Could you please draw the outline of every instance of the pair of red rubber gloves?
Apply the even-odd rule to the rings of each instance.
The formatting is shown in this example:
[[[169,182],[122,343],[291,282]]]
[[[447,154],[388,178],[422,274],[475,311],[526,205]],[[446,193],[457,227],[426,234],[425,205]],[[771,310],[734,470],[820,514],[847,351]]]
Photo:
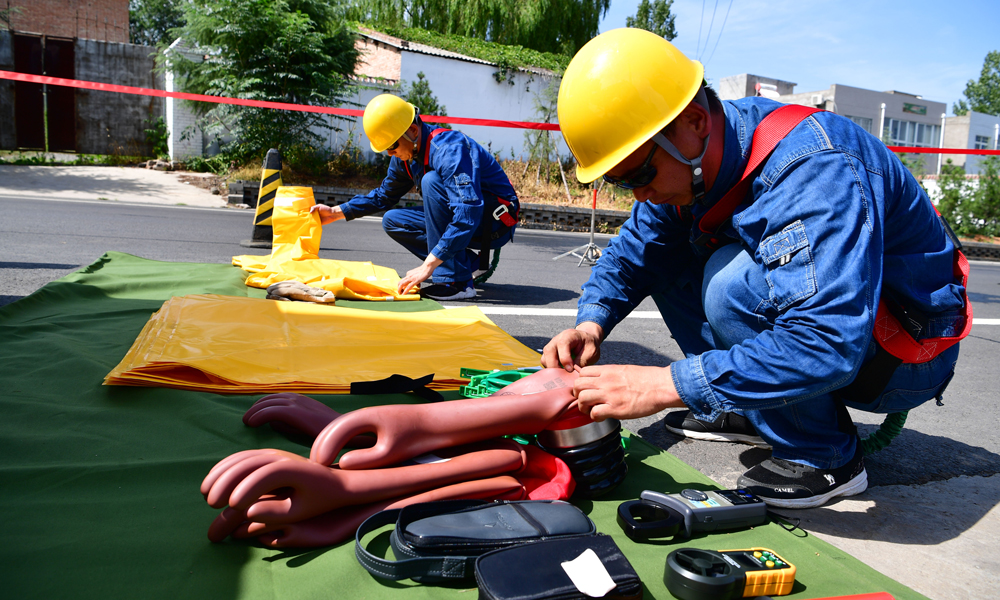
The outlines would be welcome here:
[[[569,499],[575,485],[564,462],[536,448],[501,439],[505,435],[537,434],[575,408],[572,390],[576,374],[559,369],[545,369],[507,386],[492,396],[439,403],[367,407],[343,415],[304,395],[288,393],[270,395],[258,401],[244,416],[244,424],[255,427],[270,423],[276,430],[314,437],[310,458],[275,449],[248,450],[230,456],[216,464],[202,483],[201,491],[212,508],[225,508],[209,527],[209,539],[216,543],[228,537],[252,538],[269,547],[312,547],[336,544],[354,535],[361,522],[377,512],[419,502],[452,499]],[[337,463],[338,454],[346,447],[362,448],[345,453]]]

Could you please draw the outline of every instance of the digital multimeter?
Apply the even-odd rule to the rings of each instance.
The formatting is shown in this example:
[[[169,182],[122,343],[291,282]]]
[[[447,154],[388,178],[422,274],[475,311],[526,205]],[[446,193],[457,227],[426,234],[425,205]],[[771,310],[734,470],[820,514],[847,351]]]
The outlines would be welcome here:
[[[673,551],[667,557],[664,575],[664,581],[670,593],[680,600],[725,600],[763,596],[787,595],[791,592],[794,583],[796,568],[771,550],[764,548],[755,547],[741,550],[711,551],[692,548],[684,548]]]
[[[766,523],[768,518],[766,505],[760,498],[743,489],[710,491],[686,489],[678,494],[666,494],[648,490],[641,493],[640,500],[622,503],[618,509],[617,521],[628,536],[635,541],[674,536],[678,534],[688,537],[695,533],[743,528]]]

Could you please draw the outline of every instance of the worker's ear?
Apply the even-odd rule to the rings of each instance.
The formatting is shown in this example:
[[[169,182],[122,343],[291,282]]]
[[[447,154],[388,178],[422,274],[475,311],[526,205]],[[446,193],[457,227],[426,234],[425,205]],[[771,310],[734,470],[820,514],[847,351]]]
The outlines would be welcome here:
[[[417,139],[420,132],[421,128],[418,124],[414,123],[407,129],[407,135],[412,139]]]
[[[696,102],[692,101],[688,105],[675,120],[676,126],[682,126],[696,134],[698,138],[703,139],[709,135],[711,131],[711,115],[706,109]]]

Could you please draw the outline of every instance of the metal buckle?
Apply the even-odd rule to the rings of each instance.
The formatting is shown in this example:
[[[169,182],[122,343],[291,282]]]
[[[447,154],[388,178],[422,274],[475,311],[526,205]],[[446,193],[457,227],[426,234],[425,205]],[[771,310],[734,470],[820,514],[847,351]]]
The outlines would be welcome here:
[[[500,204],[493,212],[493,218],[496,220],[501,220],[502,216],[505,212],[509,213],[509,209],[506,205]]]

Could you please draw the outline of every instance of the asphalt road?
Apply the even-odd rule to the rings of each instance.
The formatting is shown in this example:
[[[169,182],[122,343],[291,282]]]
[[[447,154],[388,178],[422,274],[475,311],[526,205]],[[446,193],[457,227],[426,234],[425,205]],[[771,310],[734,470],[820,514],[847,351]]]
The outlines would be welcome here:
[[[0,305],[17,300],[55,279],[93,262],[106,251],[115,250],[155,260],[228,263],[233,255],[267,253],[239,246],[240,241],[250,237],[252,213],[248,211],[96,202],[75,202],[1,199],[0,204],[0,275],[4,284],[0,294]],[[966,475],[990,476],[1000,472],[1000,438],[994,434],[1000,411],[1000,394],[994,386],[1000,347],[1000,325],[976,325],[963,345],[957,374],[945,397],[944,406],[926,405],[911,412],[904,432],[886,450],[867,461],[871,485],[921,484]],[[573,311],[589,270],[572,257],[552,258],[588,242],[586,235],[522,229],[503,251],[501,265],[475,301],[501,327],[528,346],[539,350],[556,333],[575,324]],[[767,451],[736,445],[685,441],[663,430],[660,415],[626,423],[629,428],[685,460],[723,485],[732,485],[744,470],[767,457]],[[326,226],[321,247],[321,257],[372,261],[404,273],[419,261],[386,238],[376,218]],[[619,325],[602,347],[602,362],[662,366],[683,356],[658,318],[629,318]],[[1000,319],[1000,263],[976,262],[972,266],[970,293],[977,319]],[[854,413],[864,433],[882,420],[878,415]],[[638,310],[648,314],[656,309],[649,299]],[[597,236],[598,245],[605,246],[609,236]],[[538,310],[565,314],[529,314]],[[515,314],[494,314],[501,310]]]
[[[944,406],[926,405],[911,411],[903,433],[885,450],[866,459],[870,485],[866,494],[797,513],[804,527],[889,576],[936,600],[990,597],[1000,585],[1000,560],[994,549],[1000,529],[1000,439],[995,433],[1000,413],[1000,394],[995,379],[1000,371],[1000,311],[1000,263],[973,262],[969,293],[977,317],[970,336],[964,341],[956,375],[944,397]],[[248,211],[33,198],[28,201],[0,194],[0,305],[16,301],[51,281],[93,262],[106,251],[120,251],[155,260],[227,263],[236,254],[267,254],[239,246],[239,241],[250,237],[252,213]],[[571,256],[554,262],[553,257],[588,242],[586,235],[522,230],[504,250],[500,268],[474,301],[501,327],[530,347],[539,349],[557,332],[573,326],[576,301],[590,271]],[[736,444],[686,441],[664,431],[660,414],[624,424],[726,487],[733,487],[740,473],[768,456],[767,451]],[[602,348],[602,362],[662,366],[682,356],[648,299],[637,311],[653,318],[628,318],[615,329]],[[384,236],[377,218],[326,226],[320,256],[350,260],[370,260],[403,273],[419,262]],[[881,416],[854,412],[863,435],[873,430]],[[605,246],[609,236],[598,236],[598,245]]]

